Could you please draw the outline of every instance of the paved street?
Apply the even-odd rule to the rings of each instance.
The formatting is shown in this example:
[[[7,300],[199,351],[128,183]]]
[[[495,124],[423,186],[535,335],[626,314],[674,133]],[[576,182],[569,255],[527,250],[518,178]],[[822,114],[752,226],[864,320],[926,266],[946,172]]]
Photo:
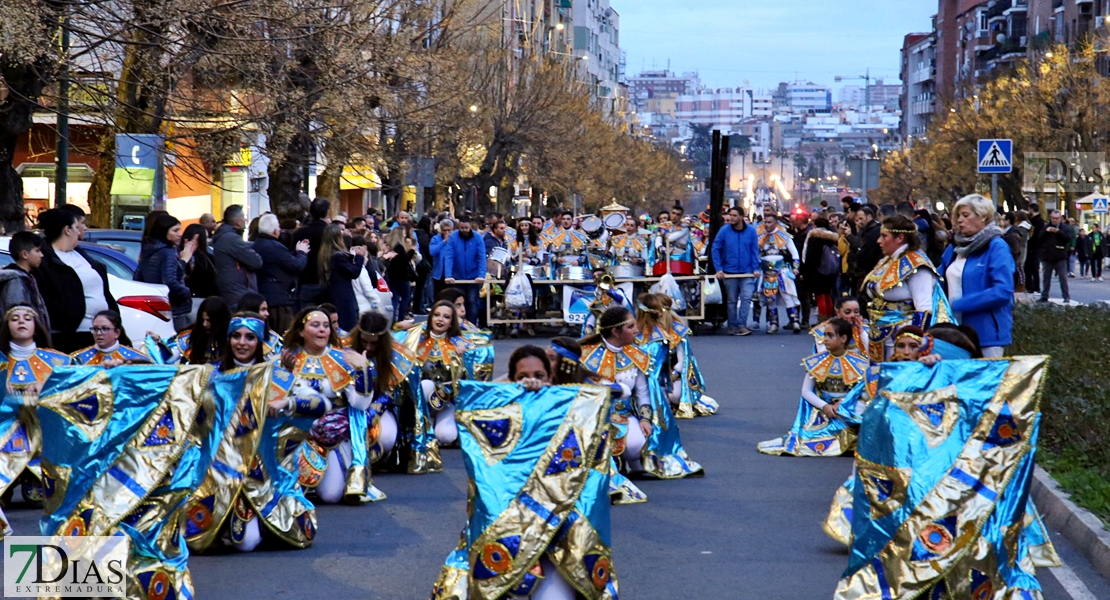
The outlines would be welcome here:
[[[819,528],[834,490],[850,473],[851,458],[807,459],[762,456],[754,450],[757,442],[783,434],[793,417],[803,370],[797,365],[810,343],[807,335],[754,335],[749,338],[698,336],[693,343],[713,395],[723,405],[719,416],[681,422],[684,442],[691,456],[706,468],[705,479],[638,483],[651,499],[645,504],[612,509],[615,562],[623,597],[635,600],[693,598],[788,600],[831,597],[848,555]],[[190,562],[198,599],[271,600],[275,598],[380,599],[426,599],[445,555],[455,546],[464,519],[466,480],[458,450],[447,450],[444,474],[423,476],[392,475],[375,478],[378,486],[390,496],[385,502],[359,507],[326,506],[319,509],[319,533],[314,547],[301,551],[277,550],[195,557]],[[1050,571],[1039,571],[1047,600],[1087,600],[1110,597],[1110,582],[1100,579],[1062,538],[1054,536],[1059,552],[1092,596],[1069,595]],[[9,514],[18,533],[35,531],[33,510],[15,510]],[[499,374],[512,348],[525,341],[498,342]]]

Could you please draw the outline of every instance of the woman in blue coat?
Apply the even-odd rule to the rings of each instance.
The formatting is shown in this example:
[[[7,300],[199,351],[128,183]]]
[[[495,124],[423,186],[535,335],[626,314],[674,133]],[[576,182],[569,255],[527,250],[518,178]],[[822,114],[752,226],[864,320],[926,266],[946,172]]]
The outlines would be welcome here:
[[[951,306],[958,322],[970,326],[978,333],[984,358],[1003,357],[1004,347],[1010,345],[1013,321],[1014,281],[1015,264],[1008,245],[1002,238],[1003,232],[994,222],[995,208],[990,200],[980,195],[974,194],[960,199],[955,206],[955,243],[947,248],[942,258],[940,272],[943,277]]]
[[[175,330],[179,332],[192,324],[192,290],[185,284],[185,266],[191,259],[197,248],[197,240],[186,241],[179,254],[177,248],[182,236],[182,228],[178,219],[168,214],[162,213],[156,217],[151,227],[149,237],[143,239],[143,244],[140,256],[139,266],[134,275],[135,281],[164,285],[169,288],[169,298],[172,310]]]

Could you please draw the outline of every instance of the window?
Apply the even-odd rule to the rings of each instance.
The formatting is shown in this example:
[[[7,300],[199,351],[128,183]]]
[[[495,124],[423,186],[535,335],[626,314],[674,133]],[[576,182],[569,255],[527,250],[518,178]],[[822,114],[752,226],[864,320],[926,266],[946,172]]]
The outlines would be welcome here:
[[[977,13],[977,18],[979,26],[979,36],[985,35],[988,29],[988,18],[986,10],[978,10]]]

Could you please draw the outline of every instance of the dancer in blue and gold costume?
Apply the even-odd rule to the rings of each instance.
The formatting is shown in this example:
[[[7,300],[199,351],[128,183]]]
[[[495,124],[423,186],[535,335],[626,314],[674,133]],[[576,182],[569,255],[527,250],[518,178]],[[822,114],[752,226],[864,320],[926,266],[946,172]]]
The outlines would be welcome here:
[[[465,294],[457,288],[449,287],[441,291],[436,297],[436,301],[446,301],[453,304],[459,321],[460,330],[463,337],[472,345],[464,354],[464,364],[471,379],[488,382],[493,380],[495,353],[493,342],[493,332],[488,329],[483,329],[466,319]]]
[[[837,456],[850,452],[855,446],[857,433],[837,415],[837,406],[853,387],[865,380],[869,365],[867,359],[848,350],[853,328],[851,323],[841,318],[832,318],[823,325],[826,351],[805,358],[802,363],[807,372],[803,384],[797,415],[790,431],[784,437],[759,443],[758,451],[765,454],[803,456]]]
[[[688,332],[684,324],[675,321],[664,299],[665,294],[640,294],[638,300],[637,331],[636,345],[653,357],[649,379],[653,409],[652,416],[653,429],[642,452],[642,464],[646,474],[663,479],[671,479],[704,474],[702,467],[688,456],[683,446],[672,403],[680,406],[681,392],[670,399],[667,392],[684,388],[684,380],[672,387],[672,365],[678,365],[677,351],[682,348],[683,334]]]
[[[5,314],[4,324],[0,328],[0,358],[3,362],[6,385],[5,393],[0,409],[0,495],[4,495],[13,484],[20,483],[23,498],[36,503],[42,499],[40,454],[42,449],[43,439],[34,408],[43,387],[55,368],[71,364],[70,356],[49,349],[50,338],[34,308],[28,305],[14,305]]]
[[[151,333],[146,336],[145,344],[148,355],[158,364],[218,364],[222,359],[227,339],[227,330],[231,317],[231,312],[226,302],[216,295],[204,300],[198,308],[197,322],[190,328],[182,331],[168,340],[163,340]]]
[[[290,394],[294,379],[291,372],[265,360],[265,346],[262,340],[268,331],[265,323],[257,313],[240,312],[230,322],[227,349],[218,370],[220,374],[249,370],[248,383],[234,405],[223,406],[218,412],[223,433],[211,467],[188,503],[185,533],[189,548],[200,553],[222,538],[238,551],[253,551],[263,539],[260,520],[273,535],[295,547],[303,548],[312,544],[316,530],[315,510],[297,482],[297,472],[293,470],[296,446],[306,435],[312,423],[312,417],[296,415],[297,404]]]
[[[942,360],[931,366],[915,361],[883,364],[878,395],[863,414],[854,487],[849,565],[838,584],[834,598],[841,600],[860,598],[1042,598],[1034,570],[1039,563],[1052,559],[1029,500],[1040,421],[1040,383],[1046,375],[1047,357],[1033,356],[999,360]]]
[[[442,465],[438,446],[457,442],[458,432],[455,416],[454,398],[459,381],[475,378],[469,370],[475,363],[466,363],[465,354],[475,346],[461,333],[458,314],[454,305],[446,301],[437,301],[429,312],[429,319],[425,324],[394,334],[413,356],[419,386],[402,386],[404,396],[399,406],[402,433],[406,447],[410,454],[407,469],[409,473],[418,474],[442,471]]]
[[[604,389],[592,386],[550,386],[552,368],[543,349],[527,345],[515,351],[509,363],[510,384],[462,383],[457,398],[460,438],[469,479],[469,516],[458,549],[449,555],[432,593],[433,600],[460,600],[484,598],[527,597],[544,600],[617,599],[619,585],[613,568],[609,526],[608,467],[610,460],[608,413],[609,397]]]
[[[367,358],[375,375],[372,387],[372,415],[366,440],[371,464],[376,463],[391,455],[398,440],[399,431],[395,398],[404,390],[419,387],[419,380],[414,374],[414,356],[389,333],[389,319],[377,312],[367,312],[360,315],[357,326],[349,333],[347,346],[352,352]]]
[[[193,598],[193,591],[188,566],[189,551],[185,539],[184,519],[189,499],[218,455],[216,451],[232,413],[225,408],[234,406],[247,387],[268,376],[268,368],[214,374],[209,366],[142,366],[60,368],[47,380],[37,412],[45,439],[66,441],[43,447],[44,515],[40,521],[41,535],[128,536],[130,543],[126,597],[140,599]]]
[[[911,325],[926,329],[932,324],[953,321],[952,313],[943,291],[938,282],[939,277],[934,266],[920,248],[920,240],[915,224],[908,217],[897,215],[884,219],[879,241],[884,257],[866,277],[863,283],[863,291],[870,299],[869,353],[872,362],[879,363],[889,358],[893,351],[893,334],[903,326]]]
[[[767,308],[767,334],[777,333],[779,326],[779,307],[785,308],[789,322],[788,327],[797,334],[802,330],[798,315],[799,298],[795,282],[800,266],[800,255],[792,239],[773,212],[764,213],[763,224],[758,226],[757,233],[760,252],[761,276],[758,292],[755,297],[753,319],[758,329],[762,308]]]
[[[634,344],[639,332],[631,311],[615,305],[604,312],[598,322],[598,333],[580,341],[582,349],[582,364],[588,372],[587,381],[595,384],[620,387],[622,393],[612,403],[610,414],[612,429],[610,435],[614,459],[611,463],[610,493],[616,504],[645,503],[647,496],[618,471],[615,458],[621,457],[630,472],[643,472],[642,453],[648,438],[654,433],[655,405],[662,401],[662,392],[654,376],[652,356]]]
[[[301,486],[314,490],[323,503],[358,503],[385,499],[385,495],[373,485],[370,475],[370,460],[365,441],[371,418],[373,374],[369,361],[363,356],[343,349],[327,314],[318,308],[308,307],[296,314],[293,324],[285,335],[281,361],[282,366],[292,372],[295,379],[292,392],[296,412],[301,415],[318,417],[300,448],[298,455]]]
[[[661,304],[658,320],[659,332],[652,335],[666,338],[669,351],[669,385],[664,385],[664,391],[674,408],[676,418],[685,419],[716,414],[719,408],[719,403],[705,392],[705,381],[689,342],[691,329],[673,309],[674,300],[668,294],[653,294]],[[647,330],[642,325],[640,330]]]
[[[149,356],[120,342],[120,337],[123,333],[122,319],[116,311],[106,310],[98,313],[94,317],[91,330],[93,334],[95,345],[75,353],[72,356],[73,362],[78,365],[103,366],[110,367],[125,364],[148,364],[152,362]]]

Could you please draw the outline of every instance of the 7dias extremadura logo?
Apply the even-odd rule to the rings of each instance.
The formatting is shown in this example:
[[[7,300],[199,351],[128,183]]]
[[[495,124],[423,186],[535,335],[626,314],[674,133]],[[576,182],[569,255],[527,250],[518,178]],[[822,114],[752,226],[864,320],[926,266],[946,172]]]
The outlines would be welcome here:
[[[104,537],[92,536],[73,537],[23,536],[13,536],[4,538],[4,596],[8,598],[23,598],[44,596],[78,598],[101,597],[125,597],[127,585],[127,562],[130,540],[125,536]]]

